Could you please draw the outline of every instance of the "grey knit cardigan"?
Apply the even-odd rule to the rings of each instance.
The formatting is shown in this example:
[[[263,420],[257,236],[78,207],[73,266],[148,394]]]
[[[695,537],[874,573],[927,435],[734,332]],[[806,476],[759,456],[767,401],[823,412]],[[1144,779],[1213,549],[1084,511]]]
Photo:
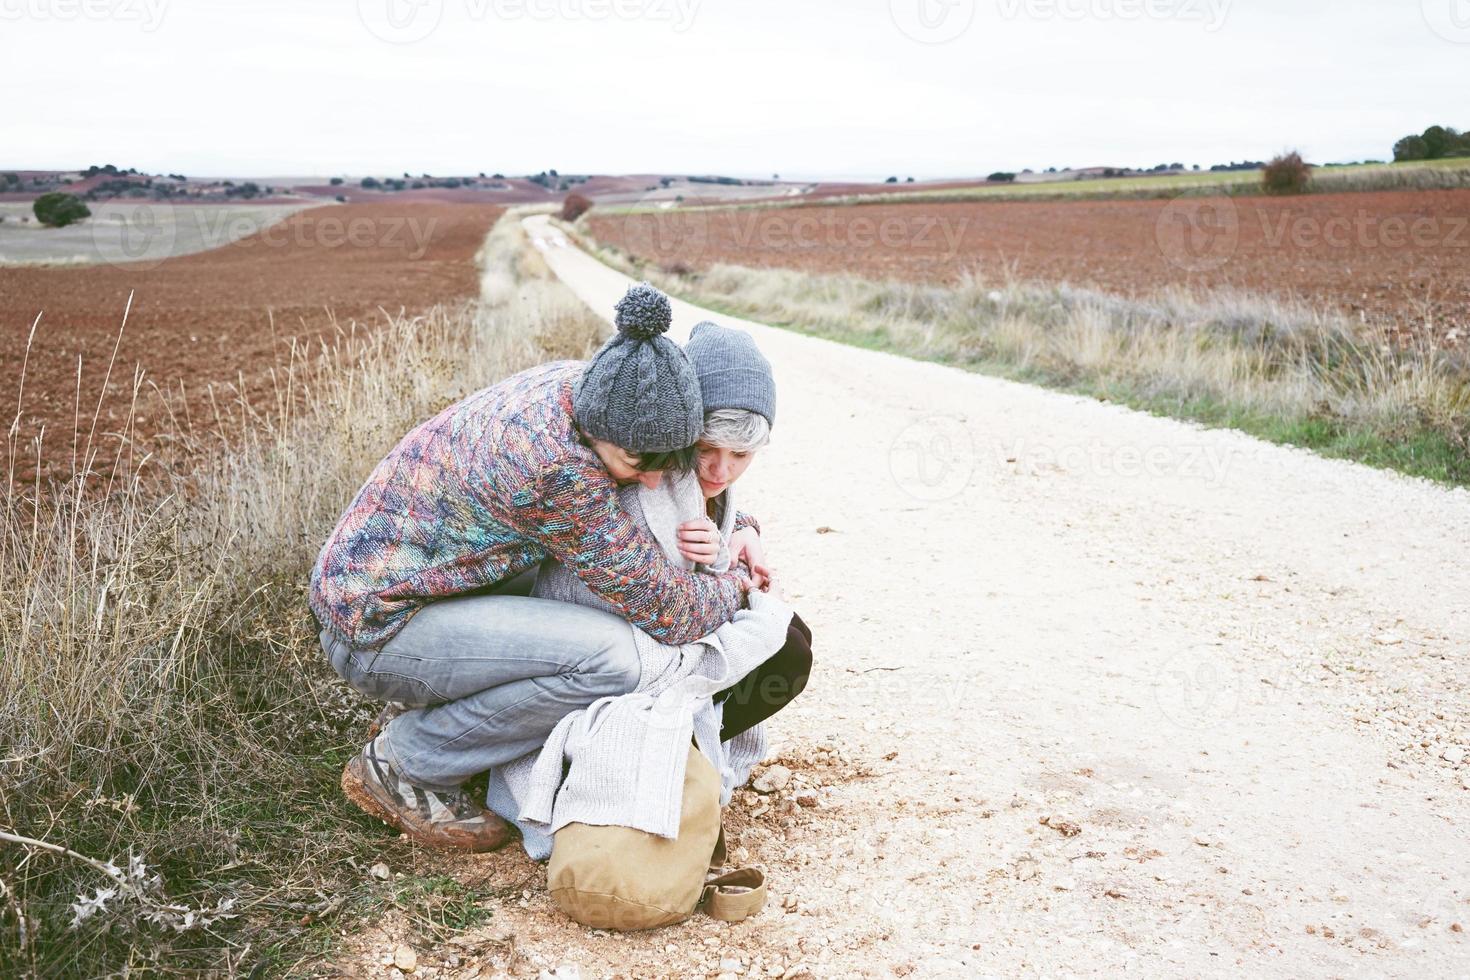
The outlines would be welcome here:
[[[758,725],[725,744],[719,740],[723,705],[712,703],[712,695],[734,684],[783,646],[794,611],[782,600],[754,590],[747,609],[703,639],[682,645],[664,645],[630,625],[641,661],[641,680],[633,693],[605,698],[562,719],[541,749],[492,770],[486,806],[521,829],[527,855],[539,860],[550,857],[553,834],[568,823],[631,827],[671,839],[678,835],[687,752],[691,737],[722,776],[722,806],[768,751],[764,726]],[[685,568],[695,567],[677,552],[677,525],[704,515],[703,497],[694,476],[664,479],[653,491],[636,485],[619,491],[628,512],[648,528],[674,562]],[[608,609],[572,572],[552,561],[541,567],[533,595]],[[710,570],[723,571],[729,564],[728,542],[737,510],[727,495],[721,529],[722,551]]]

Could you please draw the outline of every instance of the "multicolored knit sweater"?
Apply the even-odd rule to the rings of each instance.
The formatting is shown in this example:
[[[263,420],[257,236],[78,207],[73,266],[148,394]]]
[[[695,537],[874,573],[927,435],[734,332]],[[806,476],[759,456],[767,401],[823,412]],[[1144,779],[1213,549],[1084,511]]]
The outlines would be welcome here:
[[[672,565],[654,538],[622,509],[615,482],[589,444],[583,442],[572,420],[572,391],[586,364],[563,361],[540,365],[467,397],[411,431],[374,470],[321,550],[311,576],[310,605],[322,626],[358,648],[381,647],[427,602],[484,588],[554,558],[575,572],[590,589],[613,605],[631,624],[665,643],[686,643],[707,635],[732,618],[742,602],[736,574],[702,575]],[[743,514],[737,525],[759,527]]]

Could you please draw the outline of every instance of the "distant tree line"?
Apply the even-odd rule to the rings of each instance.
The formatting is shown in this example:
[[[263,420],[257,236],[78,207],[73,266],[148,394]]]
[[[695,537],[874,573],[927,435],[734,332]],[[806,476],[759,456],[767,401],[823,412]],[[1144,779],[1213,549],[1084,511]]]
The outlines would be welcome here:
[[[171,183],[155,183],[151,177],[142,181],[130,180],[119,177],[99,182],[82,195],[86,200],[95,201],[106,198],[128,197],[162,200],[203,196],[196,190],[192,195],[187,188]],[[231,180],[218,185],[225,197],[249,199],[268,196],[276,192],[276,188],[249,181],[237,185]]]
[[[586,176],[561,176],[555,168],[527,177],[529,182],[536,184],[549,191],[568,191],[575,185],[584,183],[590,178]]]
[[[1181,162],[1162,162],[1150,167],[1131,168],[1127,167],[1108,167],[1098,168],[1090,175],[1105,178],[1120,178],[1145,174],[1159,174],[1189,170],[1198,171],[1202,169],[1200,164],[1187,165]],[[1264,161],[1246,161],[1212,165],[1209,170],[1216,172],[1258,170],[1267,166]],[[1048,166],[1042,172],[1046,174],[1064,174],[1074,170],[1071,166]],[[993,181],[1004,180],[1003,171],[986,179]],[[1033,170],[1023,169],[1020,174],[1031,174]],[[1014,173],[1009,179],[1015,179]],[[897,181],[890,179],[890,183]]]
[[[1470,156],[1470,132],[1462,133],[1453,128],[1433,124],[1421,134],[1405,136],[1394,145],[1394,161],[1434,160],[1457,157]]]
[[[141,183],[124,179],[117,178],[98,182],[84,194],[86,199],[95,201],[102,197],[132,196],[137,197],[153,197],[151,181]]]
[[[390,192],[431,188],[449,189],[482,186],[481,181],[495,181],[488,186],[497,188],[505,185],[498,183],[506,179],[504,174],[498,172],[488,176],[482,171],[475,177],[457,177],[435,178],[425,172],[417,177],[405,171],[401,177],[364,177],[358,182],[362,189]],[[588,176],[562,176],[554,168],[525,178],[529,181],[551,191],[565,191],[588,180]],[[344,185],[344,178],[334,177],[329,179],[331,186],[338,187]]]
[[[136,168],[131,168],[127,170],[122,170],[111,164],[107,164],[102,166],[93,165],[88,167],[83,173],[83,177],[91,177],[100,174],[106,174],[110,176],[135,175],[139,173]]]
[[[405,173],[403,178],[384,178],[366,177],[361,179],[360,185],[363,189],[387,191],[391,192],[411,189],[440,188],[449,189],[474,186],[475,182],[474,178],[433,178],[426,174],[419,178],[413,178]],[[332,178],[331,182],[332,186],[340,186],[343,182],[341,178]]]

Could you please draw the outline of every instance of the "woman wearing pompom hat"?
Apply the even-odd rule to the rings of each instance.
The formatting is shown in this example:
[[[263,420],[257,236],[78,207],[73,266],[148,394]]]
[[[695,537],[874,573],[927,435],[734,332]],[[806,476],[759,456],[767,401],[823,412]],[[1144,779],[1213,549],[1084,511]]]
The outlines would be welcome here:
[[[353,688],[370,697],[407,706],[349,764],[342,778],[344,793],[362,808],[427,845],[490,850],[511,839],[510,828],[461,792],[464,780],[534,749],[567,712],[636,687],[641,667],[628,623],[666,643],[683,643],[705,636],[734,616],[750,583],[739,571],[715,575],[687,571],[669,560],[656,541],[621,508],[616,488],[634,482],[655,486],[665,471],[693,471],[705,417],[698,381],[686,354],[664,335],[672,321],[668,298],[646,283],[632,287],[616,306],[616,333],[589,362],[554,362],[529,369],[466,398],[411,431],[376,467],[322,548],[311,577],[310,601],[330,663]],[[618,614],[543,599],[487,592],[550,558],[568,567]]]

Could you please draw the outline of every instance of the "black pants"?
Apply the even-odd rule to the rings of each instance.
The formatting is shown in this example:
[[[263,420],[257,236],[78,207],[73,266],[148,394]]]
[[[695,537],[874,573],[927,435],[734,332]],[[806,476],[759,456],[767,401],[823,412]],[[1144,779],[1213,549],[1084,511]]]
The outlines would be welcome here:
[[[798,615],[794,615],[788,630],[787,640],[780,650],[735,685],[716,694],[714,700],[724,702],[724,709],[721,739],[727,741],[770,717],[800,694],[807,684],[812,665],[812,632]]]

